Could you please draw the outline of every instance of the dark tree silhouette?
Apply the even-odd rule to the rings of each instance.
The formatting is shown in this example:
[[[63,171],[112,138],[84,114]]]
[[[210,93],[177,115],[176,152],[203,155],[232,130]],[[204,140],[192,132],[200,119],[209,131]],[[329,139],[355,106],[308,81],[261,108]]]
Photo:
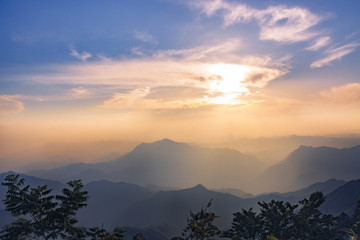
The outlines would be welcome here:
[[[345,234],[351,237],[351,239],[358,240],[360,239],[360,198],[359,196],[356,206],[355,211],[350,221],[352,225],[350,228],[346,228],[342,230]]]
[[[190,213],[190,217],[187,218],[187,225],[183,231],[183,235],[186,240],[210,240],[214,239],[214,237],[219,235],[221,232],[214,224],[213,226],[213,222],[217,216],[212,212],[208,211],[212,204],[212,200],[210,200],[207,206],[208,207],[202,208],[199,212],[195,213],[194,214],[191,210]]]
[[[234,213],[234,216],[232,224],[232,228],[227,231],[224,232],[222,236],[236,240],[241,240],[245,239],[250,240],[254,240],[259,239],[261,232],[262,227],[261,224],[261,220],[259,216],[255,213],[251,207],[249,210],[244,210],[243,208],[241,212]]]
[[[234,240],[239,240],[274,239],[285,240],[289,239],[296,240],[315,240],[322,239],[327,240],[336,239],[335,235],[336,231],[334,227],[337,219],[331,215],[323,213],[317,208],[326,200],[321,192],[315,192],[307,199],[300,201],[298,205],[293,205],[287,202],[280,201],[260,202],[258,203],[261,207],[259,215],[251,210],[243,210],[234,214],[231,228],[223,233],[224,236]]]
[[[28,185],[24,187],[25,179],[19,179],[19,175],[8,175],[2,184],[8,188],[4,201],[7,210],[16,218],[9,224],[4,226],[0,234],[0,239],[6,240],[25,239],[42,239],[46,240],[55,239],[80,240],[90,237],[93,239],[111,239],[110,236],[115,236],[115,239],[121,239],[123,230],[119,228],[115,229],[114,233],[110,233],[97,227],[89,229],[81,226],[77,226],[78,221],[75,216],[79,209],[86,206],[86,202],[89,196],[87,192],[82,190],[83,186],[82,182],[78,180],[68,182],[68,188],[64,188],[61,195],[51,195],[51,189],[48,189],[46,185],[32,188]]]

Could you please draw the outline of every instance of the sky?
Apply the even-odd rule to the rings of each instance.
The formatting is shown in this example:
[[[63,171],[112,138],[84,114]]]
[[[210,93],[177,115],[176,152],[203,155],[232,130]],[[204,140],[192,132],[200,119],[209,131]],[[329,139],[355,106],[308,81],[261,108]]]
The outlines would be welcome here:
[[[153,141],[164,138],[188,142],[205,141],[229,137],[263,137],[292,135],[360,134],[360,128],[360,0],[283,1],[197,0],[96,0],[62,1],[32,0],[2,0],[0,4],[0,136],[2,157],[16,150],[45,142],[132,141]]]

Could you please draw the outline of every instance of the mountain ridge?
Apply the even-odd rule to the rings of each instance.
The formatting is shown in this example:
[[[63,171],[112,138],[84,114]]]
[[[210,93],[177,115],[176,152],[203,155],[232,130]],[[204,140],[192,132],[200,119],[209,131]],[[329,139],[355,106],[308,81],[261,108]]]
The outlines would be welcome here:
[[[288,155],[283,161],[270,167],[263,172],[258,179],[258,188],[263,190],[275,185],[276,191],[283,192],[291,191],[291,189],[299,189],[316,182],[322,181],[326,181],[327,179],[334,178],[341,180],[350,180],[360,178],[360,145],[356,145],[349,148],[344,148],[318,147],[301,146]]]

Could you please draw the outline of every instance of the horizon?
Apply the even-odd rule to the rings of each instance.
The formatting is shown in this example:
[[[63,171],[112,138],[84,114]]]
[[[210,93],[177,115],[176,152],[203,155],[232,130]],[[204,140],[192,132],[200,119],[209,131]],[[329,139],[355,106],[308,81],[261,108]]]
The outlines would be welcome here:
[[[266,168],[281,162],[290,154],[301,146],[316,148],[321,147],[326,147],[340,149],[346,149],[355,147],[360,145],[360,135],[351,134],[351,135],[300,136],[294,135],[254,138],[235,138],[231,137],[227,140],[216,142],[185,142],[167,138],[164,138],[153,141],[127,141],[119,140],[79,142],[50,142],[28,146],[25,153],[18,153],[19,149],[3,149],[1,158],[2,164],[0,172],[9,171],[18,171],[26,173],[28,171],[49,169],[61,167],[75,163],[95,163],[110,162],[119,159],[135,150],[138,145],[145,144],[150,144],[167,140],[173,143],[178,143],[185,144],[192,147],[207,149],[224,149],[233,150],[246,155],[255,157]],[[17,152],[16,156],[13,152]],[[3,147],[7,144],[3,144]]]

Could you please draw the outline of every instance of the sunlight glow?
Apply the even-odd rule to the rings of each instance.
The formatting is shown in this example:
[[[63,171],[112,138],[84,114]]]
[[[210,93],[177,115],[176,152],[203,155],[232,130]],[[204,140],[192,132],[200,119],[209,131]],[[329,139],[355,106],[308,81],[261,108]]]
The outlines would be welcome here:
[[[213,76],[214,80],[210,83],[209,88],[212,95],[220,94],[220,96],[217,96],[211,99],[211,102],[219,104],[243,104],[244,102],[239,100],[239,97],[243,95],[249,95],[250,93],[248,89],[243,82],[244,82],[246,76],[250,70],[247,66],[242,65],[219,63],[208,66],[209,73]]]

